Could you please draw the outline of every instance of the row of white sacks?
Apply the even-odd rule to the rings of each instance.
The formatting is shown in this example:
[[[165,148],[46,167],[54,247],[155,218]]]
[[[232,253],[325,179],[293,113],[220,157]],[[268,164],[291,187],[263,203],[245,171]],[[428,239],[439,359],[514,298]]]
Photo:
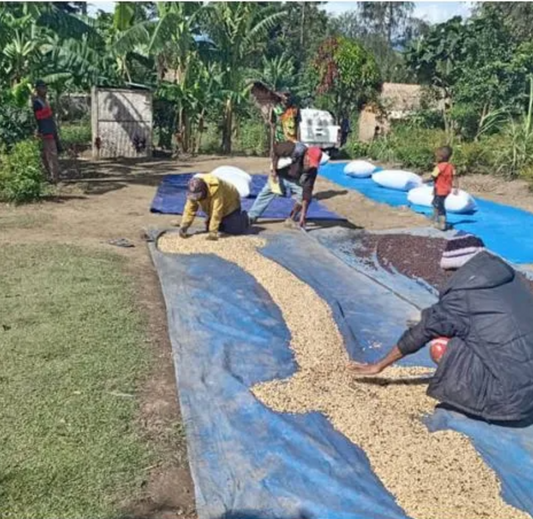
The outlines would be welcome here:
[[[347,164],[344,169],[345,174],[358,178],[370,178],[380,186],[395,190],[408,191],[408,200],[411,204],[430,207],[433,200],[433,187],[423,184],[421,177],[412,172],[400,170],[386,170],[376,171],[376,166],[369,162],[361,160],[356,160]],[[250,196],[252,176],[239,168],[232,166],[221,166],[212,171],[211,174],[234,185],[242,198]],[[476,203],[472,196],[464,190],[459,190],[457,194],[452,193],[446,198],[445,205],[447,211],[454,213],[468,213],[476,209]]]
[[[433,199],[433,187],[424,184],[420,176],[412,172],[400,170],[380,170],[373,164],[367,161],[361,160],[355,160],[347,164],[344,169],[344,173],[355,178],[370,178],[379,185],[385,188],[404,191],[408,192],[407,198],[411,204],[420,206],[431,207]],[[445,205],[446,211],[452,213],[470,213],[476,209],[476,203],[474,199],[470,194],[463,190],[458,190],[457,194],[453,193],[446,198]]]

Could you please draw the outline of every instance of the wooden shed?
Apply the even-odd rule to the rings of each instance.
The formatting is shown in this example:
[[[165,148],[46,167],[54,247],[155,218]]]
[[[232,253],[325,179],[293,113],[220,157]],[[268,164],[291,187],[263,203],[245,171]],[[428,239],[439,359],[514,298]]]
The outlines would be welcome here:
[[[104,88],[96,87],[92,90],[91,108],[92,128],[92,149],[94,158],[139,158],[152,156],[152,135],[153,121],[152,94],[150,90],[143,89]]]

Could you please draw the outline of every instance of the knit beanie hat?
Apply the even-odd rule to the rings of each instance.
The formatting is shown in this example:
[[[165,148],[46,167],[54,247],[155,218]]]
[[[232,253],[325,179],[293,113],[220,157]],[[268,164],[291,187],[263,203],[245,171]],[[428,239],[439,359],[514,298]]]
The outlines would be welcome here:
[[[448,241],[444,252],[441,259],[440,265],[442,269],[447,270],[458,269],[464,265],[477,254],[485,249],[485,244],[481,239],[471,234],[467,234],[462,236],[456,237]]]

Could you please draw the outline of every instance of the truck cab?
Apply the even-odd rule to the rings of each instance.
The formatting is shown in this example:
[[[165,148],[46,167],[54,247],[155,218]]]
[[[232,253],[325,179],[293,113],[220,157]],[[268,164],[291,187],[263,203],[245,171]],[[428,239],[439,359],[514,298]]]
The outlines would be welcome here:
[[[340,146],[341,132],[340,126],[336,125],[333,116],[327,111],[310,108],[300,110],[301,121],[300,124],[300,141],[309,146],[317,146],[324,150],[329,152],[338,150]]]

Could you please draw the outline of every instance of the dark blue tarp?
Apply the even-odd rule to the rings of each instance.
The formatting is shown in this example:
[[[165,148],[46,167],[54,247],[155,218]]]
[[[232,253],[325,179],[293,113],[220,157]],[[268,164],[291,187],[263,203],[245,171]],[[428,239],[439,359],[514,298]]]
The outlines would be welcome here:
[[[290,376],[296,368],[289,346],[289,334],[279,310],[265,291],[252,277],[236,266],[214,256],[179,256],[162,254],[151,244],[151,253],[160,278],[167,307],[169,328],[174,354],[182,412],[186,425],[190,465],[194,481],[200,519],[228,518],[265,519],[313,518],[318,519],[397,519],[406,517],[373,473],[363,451],[334,430],[326,419],[318,413],[295,415],[275,413],[256,400],[248,389],[256,383]],[[383,353],[368,346],[375,342],[392,345],[404,328],[405,322],[417,309],[365,275],[355,271],[303,232],[270,236],[264,254],[287,268],[315,289],[329,304],[352,358],[370,362]],[[505,497],[511,503],[533,512],[533,472],[530,468],[533,457],[533,434],[531,429],[509,430],[477,422],[440,409],[430,421],[431,428],[450,427],[469,435],[481,453],[502,479]],[[427,351],[407,359],[408,364],[429,365]]]
[[[158,188],[150,209],[153,213],[176,214],[182,214],[186,199],[187,183],[194,174],[180,174],[178,175],[168,175],[164,177]],[[280,219],[284,219],[288,217],[294,204],[289,197],[280,197],[275,198],[263,215],[263,218]],[[344,220],[346,219],[327,209],[317,201],[313,201],[310,205],[308,212],[308,219],[313,220]],[[249,210],[254,203],[255,199],[267,180],[267,176],[263,175],[252,175],[251,196],[241,200],[243,210]]]
[[[514,263],[533,263],[533,233],[526,230],[533,228],[533,214],[526,211],[480,198],[476,198],[478,209],[474,215],[448,214],[448,220],[456,229],[475,234],[483,239],[488,248],[504,258]],[[320,167],[320,175],[344,187],[356,190],[373,200],[393,206],[408,206],[407,193],[383,188],[370,179],[357,179],[343,174],[345,163],[329,163]],[[411,206],[414,211],[425,214],[431,214],[431,208],[416,206]]]

